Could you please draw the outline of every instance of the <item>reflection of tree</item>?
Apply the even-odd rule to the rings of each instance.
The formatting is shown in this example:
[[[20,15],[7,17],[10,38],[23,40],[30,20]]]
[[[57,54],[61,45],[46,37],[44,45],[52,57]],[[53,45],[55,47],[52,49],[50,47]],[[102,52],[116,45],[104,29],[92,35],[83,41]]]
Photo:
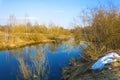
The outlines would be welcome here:
[[[20,65],[19,66],[20,72],[18,76],[17,75],[18,79],[18,80],[22,78],[20,77],[23,77],[22,79],[32,80],[36,79],[34,80],[41,80],[41,79],[45,80],[47,77],[48,73],[46,73],[47,71],[46,72],[46,67],[48,67],[48,63],[46,58],[45,55],[44,50],[44,46],[42,45],[37,45],[35,46],[27,47],[14,50],[13,54],[19,62]],[[21,76],[20,75],[21,73]]]
[[[55,53],[57,50],[57,48],[62,44],[58,43],[49,43],[47,47],[48,47],[48,49],[51,53]]]
[[[73,50],[73,49],[76,45],[75,40],[72,38],[68,40],[69,41],[64,42],[64,51],[69,52],[67,51]]]
[[[47,44],[47,47],[48,51],[52,52],[50,53],[55,53],[59,51],[60,49],[64,49],[65,52],[66,50],[66,52],[71,50],[75,47],[73,46],[76,46],[76,44],[73,38],[69,39],[71,40],[63,41],[60,43],[54,42],[56,43],[51,43]]]

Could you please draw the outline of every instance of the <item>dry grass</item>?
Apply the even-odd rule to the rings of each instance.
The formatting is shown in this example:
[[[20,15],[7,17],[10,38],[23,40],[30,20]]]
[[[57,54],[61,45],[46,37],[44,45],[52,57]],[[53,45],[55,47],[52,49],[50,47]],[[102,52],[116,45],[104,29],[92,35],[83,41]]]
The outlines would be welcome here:
[[[45,42],[52,42],[55,40],[51,40],[47,38],[47,37],[42,34],[36,33],[32,34],[28,33],[30,34],[21,33],[19,34],[9,34],[7,38],[6,39],[5,34],[1,34],[0,37],[0,49],[10,49],[19,47],[24,46],[30,44],[38,43]]]

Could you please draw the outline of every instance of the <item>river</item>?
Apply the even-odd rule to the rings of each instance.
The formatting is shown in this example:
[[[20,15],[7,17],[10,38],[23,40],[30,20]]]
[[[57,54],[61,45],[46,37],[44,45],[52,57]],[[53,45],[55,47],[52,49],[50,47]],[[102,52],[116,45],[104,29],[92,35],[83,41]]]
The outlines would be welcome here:
[[[79,45],[74,44],[73,40],[71,40],[67,41],[58,43],[51,43],[39,44],[35,45],[27,46],[24,47],[11,50],[4,50],[0,51],[0,80],[61,80],[62,72],[62,68],[68,66],[69,62],[71,58],[76,58],[80,59],[80,55],[82,52],[82,51],[79,47]]]

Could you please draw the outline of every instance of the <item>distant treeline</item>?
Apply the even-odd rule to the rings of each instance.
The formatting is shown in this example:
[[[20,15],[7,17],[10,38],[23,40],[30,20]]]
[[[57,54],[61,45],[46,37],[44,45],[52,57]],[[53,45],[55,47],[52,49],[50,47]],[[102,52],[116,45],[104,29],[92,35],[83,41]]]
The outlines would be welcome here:
[[[65,29],[62,27],[54,25],[51,25],[51,26],[47,28],[45,25],[41,25],[37,24],[33,25],[30,23],[25,24],[27,25],[22,24],[12,25],[1,25],[0,28],[0,32],[16,33],[36,33],[49,34],[53,34],[57,35],[61,34],[65,35],[69,35],[70,33],[68,29]]]
[[[30,23],[25,24],[27,25],[23,24],[11,25],[4,25],[0,26],[0,37],[5,36],[3,39],[6,40],[7,38],[8,36],[8,38],[12,36],[13,38],[13,36],[16,37],[20,37],[20,39],[25,40],[32,40],[36,41],[41,39],[45,40],[43,39],[47,40],[44,38],[53,39],[57,37],[63,37],[71,35],[70,31],[69,29],[65,29],[61,27],[54,25],[49,26],[51,27],[46,27],[45,25],[41,25],[37,24],[33,25]]]

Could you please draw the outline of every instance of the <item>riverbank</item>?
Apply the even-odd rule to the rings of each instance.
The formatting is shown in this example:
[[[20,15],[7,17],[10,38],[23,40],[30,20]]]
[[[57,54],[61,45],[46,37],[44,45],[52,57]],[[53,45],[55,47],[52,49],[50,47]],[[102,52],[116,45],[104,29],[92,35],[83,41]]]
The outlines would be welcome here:
[[[44,43],[55,42],[55,40],[44,40],[42,41],[22,41],[12,42],[8,41],[10,42],[4,42],[0,43],[0,50],[8,50],[17,48],[26,46],[27,45],[31,45],[35,44]]]
[[[22,34],[9,34],[7,39],[6,36],[7,35],[4,35],[0,36],[1,37],[0,44],[0,50],[8,50],[17,48],[27,46],[25,45],[30,45],[42,43],[58,42],[60,41],[67,40],[71,37],[70,36],[62,35],[60,35],[57,37],[54,36],[49,34],[49,35],[35,33],[33,34],[28,33],[30,34],[24,34],[20,33]]]
[[[72,59],[70,62],[68,67],[63,68],[63,73],[62,80],[120,80],[120,61],[114,62],[106,65],[103,69],[99,70],[91,70],[90,67],[95,63],[93,62],[97,62],[95,61],[97,60],[89,62],[84,60],[80,60]],[[120,52],[118,53],[119,55],[120,53]]]

